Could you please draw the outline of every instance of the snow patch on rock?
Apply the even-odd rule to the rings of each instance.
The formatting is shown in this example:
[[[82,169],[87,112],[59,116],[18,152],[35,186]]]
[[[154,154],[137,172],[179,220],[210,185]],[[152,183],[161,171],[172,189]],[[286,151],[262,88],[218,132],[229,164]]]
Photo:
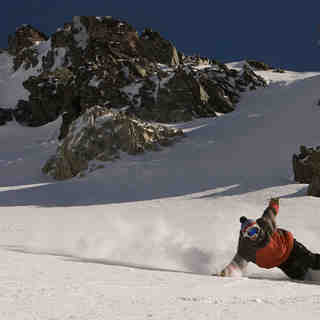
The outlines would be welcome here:
[[[78,43],[78,46],[85,50],[87,46],[89,38],[89,36],[87,32],[86,27],[82,24],[80,16],[76,16],[73,18],[73,22],[74,28],[78,30],[78,31],[74,36],[75,41]]]

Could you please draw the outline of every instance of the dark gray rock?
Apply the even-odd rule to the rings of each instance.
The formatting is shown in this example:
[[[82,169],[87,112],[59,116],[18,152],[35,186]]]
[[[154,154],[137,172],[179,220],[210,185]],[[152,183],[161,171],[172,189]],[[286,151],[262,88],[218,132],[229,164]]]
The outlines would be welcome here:
[[[101,162],[114,160],[120,157],[120,151],[134,155],[149,150],[158,150],[163,146],[167,146],[183,137],[183,131],[175,129],[170,129],[164,126],[152,125],[120,112],[109,111],[104,108],[98,106],[94,106],[83,113],[79,118],[72,122],[70,128],[61,145],[59,146],[55,155],[49,159],[43,168],[43,172],[50,175],[58,180],[68,179],[80,174],[85,174],[85,172],[95,170],[103,166],[101,163],[97,165],[96,161]]]
[[[272,71],[275,73],[285,73],[285,70],[278,68],[277,68]]]
[[[308,148],[304,146],[300,146],[300,154],[296,155],[295,153],[293,156],[293,165],[294,175],[295,181],[302,183],[309,183],[307,194],[313,196],[320,197],[320,147],[315,148]]]
[[[39,31],[33,27],[29,25],[24,25],[16,29],[15,35],[9,35],[8,40],[8,52],[12,55],[16,55],[24,49],[28,48],[34,45],[36,42],[40,41],[46,41],[48,38],[45,34]]]
[[[304,146],[300,146],[300,153],[298,154],[294,154],[292,160],[293,169],[294,173],[294,179],[296,182],[303,183],[311,183],[313,174],[313,169],[311,160],[311,156],[314,151],[314,149],[312,148],[308,148]]]
[[[175,47],[171,42],[161,37],[161,35],[157,32],[152,31],[152,29],[145,29],[140,38],[142,42],[143,47],[148,58],[152,61],[158,62],[167,65],[171,66],[175,66],[179,65],[180,61],[177,49]]]
[[[252,67],[257,70],[259,70],[266,71],[271,69],[271,67],[267,64],[263,62],[254,60],[247,60],[247,63]]]
[[[49,73],[44,72],[40,76],[36,77],[32,76],[23,83],[24,87],[31,93],[28,101],[20,100],[14,112],[17,121],[26,125],[33,126],[40,126],[56,119],[63,112],[67,110],[72,112],[73,107],[72,103],[76,92],[74,84],[72,84],[74,77],[73,73],[66,69],[60,68],[53,72]]]

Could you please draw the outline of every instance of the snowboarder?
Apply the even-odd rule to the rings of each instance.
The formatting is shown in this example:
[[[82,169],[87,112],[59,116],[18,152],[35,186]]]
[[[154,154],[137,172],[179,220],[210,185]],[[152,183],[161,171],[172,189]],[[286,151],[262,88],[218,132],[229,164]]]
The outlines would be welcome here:
[[[240,218],[241,227],[237,252],[232,260],[220,273],[221,276],[233,276],[240,272],[243,273],[247,266],[248,262],[252,262],[260,267],[269,269],[275,267],[279,268],[290,278],[300,280],[305,280],[309,269],[320,270],[320,254],[312,253],[303,245],[294,238],[291,232],[276,227],[276,219],[279,209],[279,198],[272,198],[263,213],[261,217],[256,220],[248,219],[244,216]]]

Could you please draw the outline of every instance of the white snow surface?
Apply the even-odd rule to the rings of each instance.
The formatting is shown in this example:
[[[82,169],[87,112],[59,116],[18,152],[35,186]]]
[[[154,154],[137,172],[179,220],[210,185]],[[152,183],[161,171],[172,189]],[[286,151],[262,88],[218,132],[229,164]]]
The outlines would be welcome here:
[[[28,100],[29,92],[23,87],[22,83],[26,80],[31,76],[37,74],[36,69],[31,68],[26,71],[22,65],[15,73],[13,67],[13,57],[6,53],[1,53],[0,56],[0,107],[9,108],[14,108],[20,98],[21,99]]]
[[[62,67],[65,61],[65,56],[67,52],[67,49],[65,48],[55,48],[54,51],[55,57],[54,64],[51,69],[51,71],[53,71],[57,69]]]
[[[78,31],[74,36],[74,38],[78,44],[78,46],[85,50],[87,46],[89,38],[86,27],[81,23],[81,21],[80,16],[76,16],[73,18],[73,22],[74,26]]]
[[[320,319],[320,283],[315,271],[312,282],[292,282],[279,270],[259,269],[251,264],[245,276],[236,278],[221,278],[209,275],[220,270],[235,254],[239,229],[239,219],[243,214],[252,219],[260,216],[270,197],[280,196],[279,226],[291,230],[297,239],[313,251],[320,251],[320,199],[306,196],[306,185],[294,183],[292,179],[291,156],[298,151],[300,144],[315,146],[320,142],[319,124],[320,110],[317,102],[320,97],[320,73],[283,73],[263,72],[272,85],[245,94],[235,112],[213,119],[201,119],[175,126],[183,129],[188,136],[182,142],[158,152],[150,152],[137,156],[124,156],[118,161],[105,163],[105,167],[84,177],[62,182],[54,181],[41,173],[41,167],[57,147],[57,137],[61,119],[40,128],[22,127],[13,122],[0,128],[0,205],[1,209],[0,234],[0,320],[129,319],[220,319]]]

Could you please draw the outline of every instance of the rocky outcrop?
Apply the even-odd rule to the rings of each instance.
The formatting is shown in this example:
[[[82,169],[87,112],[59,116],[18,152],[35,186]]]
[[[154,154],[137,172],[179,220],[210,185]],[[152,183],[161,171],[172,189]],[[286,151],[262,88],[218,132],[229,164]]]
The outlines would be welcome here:
[[[9,35],[8,40],[8,53],[14,56],[14,70],[18,70],[23,63],[25,65],[25,69],[33,68],[39,63],[38,57],[38,53],[34,46],[38,46],[41,42],[44,42],[48,40],[47,36],[33,27],[29,25],[24,25],[16,29],[15,35]]]
[[[300,183],[305,183],[309,184],[307,193],[308,195],[320,197],[320,147],[315,148],[308,148],[304,146],[300,146],[300,154],[296,155],[295,153],[293,156],[293,164],[294,176],[294,180]]]
[[[259,86],[265,86],[264,80],[253,72],[250,67],[246,67],[240,73],[234,70],[230,70],[224,65],[213,62],[200,62],[203,64],[189,63],[182,63],[175,68],[166,68],[160,71],[155,75],[146,79],[141,80],[121,89],[126,94],[131,109],[135,114],[144,119],[165,122],[173,122],[188,121],[200,117],[215,117],[217,113],[225,113],[233,111],[240,98],[240,93],[248,88],[253,89]]]
[[[272,72],[277,73],[285,73],[285,70],[284,70],[280,68],[275,68],[277,69],[272,70]]]
[[[73,122],[68,133],[59,147],[58,147],[56,155],[49,159],[42,171],[58,180],[68,179],[78,175],[85,174],[86,171],[91,171],[103,167],[102,162],[116,159],[120,157],[120,151],[130,154],[137,154],[149,150],[158,150],[163,146],[167,146],[180,139],[183,135],[182,130],[170,129],[164,126],[152,125],[144,122],[138,119],[127,115],[123,112],[106,110],[98,105],[84,111],[84,114]]]
[[[166,40],[157,32],[152,31],[152,29],[145,29],[140,38],[146,55],[151,61],[161,63],[170,66],[175,66],[179,65],[179,57],[178,52],[174,45],[170,41]]]
[[[272,69],[269,65],[263,62],[254,60],[247,60],[246,62],[253,68],[256,70],[266,71]]]
[[[54,120],[65,110],[69,110],[70,113],[74,112],[74,105],[73,105],[76,88],[73,82],[74,80],[74,75],[68,68],[60,68],[52,72],[44,72],[39,76],[32,76],[24,82],[24,86],[30,93],[29,100],[27,101],[20,100],[14,112],[15,117],[18,122],[31,126],[40,126]],[[79,111],[77,115],[81,113]]]
[[[312,166],[310,161],[311,159],[311,155],[314,151],[313,148],[308,148],[304,146],[300,146],[300,153],[298,154],[294,154],[292,160],[293,169],[294,173],[294,179],[296,182],[303,183],[311,183],[313,173]]]
[[[171,42],[166,40],[157,32],[147,29],[139,36],[136,30],[126,22],[108,17],[74,17],[72,22],[66,24],[48,39],[43,35],[28,27],[22,28],[11,40],[11,53],[16,53],[15,68],[22,67],[35,75],[24,82],[24,86],[30,93],[28,101],[19,101],[15,114],[18,121],[31,126],[38,126],[53,120],[61,114],[65,115],[62,137],[68,132],[68,124],[87,109],[95,105],[120,110],[125,109],[132,114],[146,120],[152,120],[164,122],[175,122],[186,121],[199,117],[214,117],[218,113],[224,113],[233,111],[243,91],[266,85],[263,79],[256,75],[253,69],[248,65],[240,72],[228,69],[227,66],[206,58],[198,57],[187,57],[180,53]],[[27,43],[20,44],[20,34],[29,34]]]
[[[29,48],[34,45],[38,42],[46,41],[48,38],[45,34],[39,31],[33,27],[29,25],[24,25],[16,29],[15,35],[9,35],[8,40],[8,52],[12,55],[16,55],[22,51],[23,50]]]

